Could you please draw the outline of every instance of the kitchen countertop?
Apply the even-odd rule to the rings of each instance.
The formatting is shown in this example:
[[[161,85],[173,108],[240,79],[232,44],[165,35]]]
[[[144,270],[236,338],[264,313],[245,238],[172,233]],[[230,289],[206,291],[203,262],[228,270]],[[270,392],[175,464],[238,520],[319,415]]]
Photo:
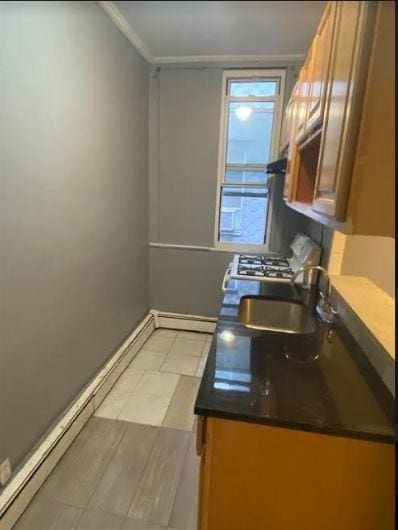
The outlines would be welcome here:
[[[219,314],[219,318],[195,405],[195,414],[236,420],[376,441],[394,442],[394,399],[372,366],[364,353],[339,318],[331,328],[322,323],[315,334],[304,337],[248,329],[239,323],[237,316],[240,299],[245,295],[259,295],[280,299],[305,299],[310,304],[314,293],[310,294],[288,284],[263,282],[247,280],[230,280]]]

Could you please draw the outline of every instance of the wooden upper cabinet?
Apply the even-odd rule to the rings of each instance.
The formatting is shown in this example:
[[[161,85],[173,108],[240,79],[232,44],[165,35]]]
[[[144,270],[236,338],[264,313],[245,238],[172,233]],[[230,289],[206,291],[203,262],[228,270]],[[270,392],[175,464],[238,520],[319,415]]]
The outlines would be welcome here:
[[[336,13],[336,2],[328,4],[320,24],[313,43],[314,50],[311,65],[311,81],[310,79],[308,110],[306,125],[306,129],[308,133],[317,128],[323,121],[327,82],[328,78],[330,59],[330,53],[335,23]]]
[[[287,128],[286,135],[288,147],[287,159],[287,163],[283,194],[284,198],[288,201],[292,201],[295,169],[296,152],[297,148],[295,141],[297,126],[298,105],[299,91],[299,81],[297,81],[293,89],[291,97],[286,109],[286,113],[288,112],[290,117],[286,120]]]
[[[307,55],[306,60],[302,68],[301,67],[298,83],[298,88],[296,100],[297,109],[296,134],[295,141],[298,145],[305,138],[307,114],[310,92],[310,78],[312,66],[313,46],[312,46]]]
[[[323,131],[314,194],[313,209],[343,221],[345,216],[359,121],[359,114],[363,93],[364,48],[369,44],[366,24],[370,9],[369,2],[337,2],[336,25],[332,46],[332,50],[329,77],[326,96],[325,122]]]

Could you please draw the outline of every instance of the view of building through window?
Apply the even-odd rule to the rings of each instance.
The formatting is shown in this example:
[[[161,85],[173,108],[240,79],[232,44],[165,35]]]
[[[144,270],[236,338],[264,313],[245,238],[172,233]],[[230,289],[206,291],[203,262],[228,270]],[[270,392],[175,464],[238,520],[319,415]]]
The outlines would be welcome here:
[[[280,78],[267,78],[264,71],[264,77],[244,77],[227,79],[226,92],[223,103],[225,116],[223,146],[223,162],[220,182],[218,242],[222,243],[256,245],[264,245],[266,241],[267,223],[270,195],[270,190],[265,167],[270,160],[276,112],[280,86]]]

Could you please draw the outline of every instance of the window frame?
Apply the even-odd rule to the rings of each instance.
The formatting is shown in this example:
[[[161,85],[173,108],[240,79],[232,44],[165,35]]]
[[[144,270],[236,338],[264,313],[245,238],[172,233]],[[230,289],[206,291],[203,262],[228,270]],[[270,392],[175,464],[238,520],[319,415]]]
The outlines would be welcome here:
[[[273,218],[274,178],[269,176],[266,185],[247,183],[237,184],[224,181],[227,165],[226,160],[228,132],[229,103],[236,101],[243,102],[270,101],[275,103],[275,108],[270,150],[270,161],[277,160],[279,149],[286,78],[286,69],[246,69],[244,70],[224,70],[222,80],[222,91],[219,136],[217,188],[214,230],[214,249],[234,252],[258,252],[262,253],[270,251],[270,238]],[[222,187],[229,187],[245,188],[251,187],[268,189],[268,207],[265,238],[265,244],[250,244],[225,242],[219,241],[221,215]],[[228,81],[233,80],[247,80],[257,78],[279,79],[279,92],[275,96],[263,97],[237,97],[228,95]],[[255,166],[263,172],[264,166],[252,165],[254,170]],[[244,165],[235,165],[238,169]],[[231,168],[235,164],[227,164]]]

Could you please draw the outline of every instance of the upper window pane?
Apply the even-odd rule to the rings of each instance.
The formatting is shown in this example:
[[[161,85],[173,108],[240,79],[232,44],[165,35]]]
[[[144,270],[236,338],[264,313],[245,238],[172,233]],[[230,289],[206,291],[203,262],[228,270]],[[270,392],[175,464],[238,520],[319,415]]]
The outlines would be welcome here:
[[[230,102],[229,106],[227,148],[226,164],[256,164],[261,165],[269,162],[271,144],[274,113],[274,102]]]
[[[229,83],[229,94],[234,97],[271,97],[276,95],[277,91],[277,81],[263,80],[265,81],[252,81],[231,80]]]

